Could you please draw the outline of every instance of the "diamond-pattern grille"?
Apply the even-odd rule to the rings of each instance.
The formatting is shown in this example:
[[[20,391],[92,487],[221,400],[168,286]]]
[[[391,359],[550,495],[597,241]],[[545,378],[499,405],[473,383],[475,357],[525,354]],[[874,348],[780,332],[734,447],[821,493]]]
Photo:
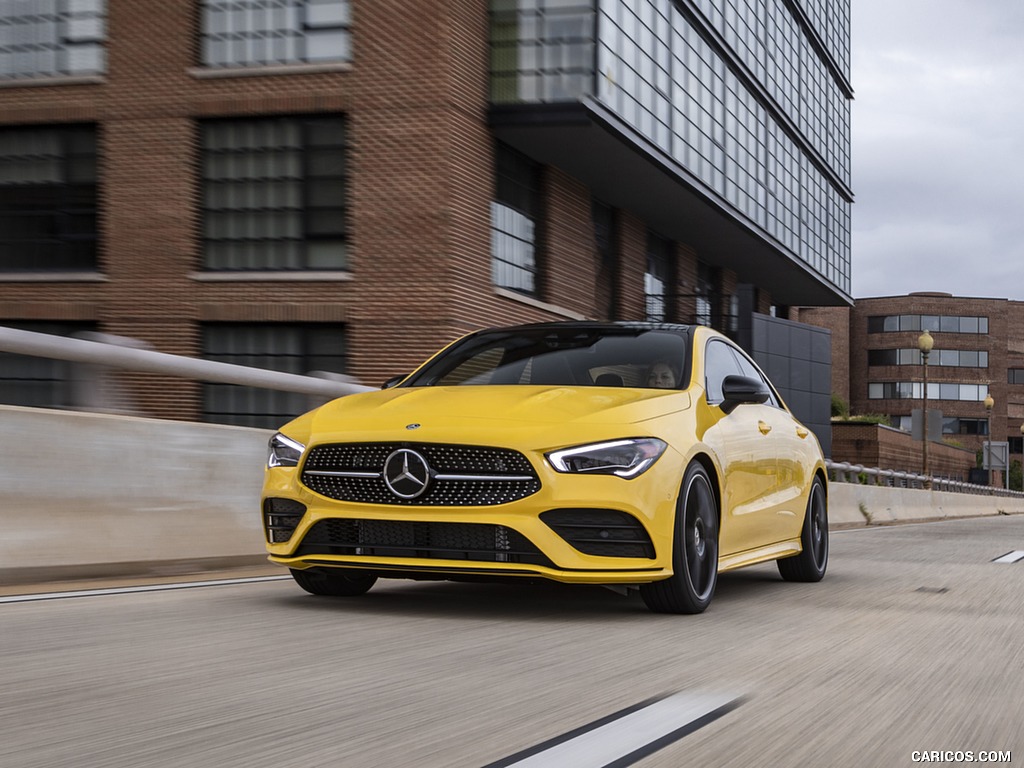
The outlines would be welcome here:
[[[491,506],[518,500],[538,492],[541,484],[529,461],[521,453],[508,449],[465,445],[393,443],[332,444],[313,447],[303,466],[302,482],[313,491],[333,499],[374,504],[434,506]],[[399,497],[388,488],[383,476],[385,462],[392,453],[401,448],[408,448],[421,454],[430,466],[432,475],[426,491],[413,499]]]

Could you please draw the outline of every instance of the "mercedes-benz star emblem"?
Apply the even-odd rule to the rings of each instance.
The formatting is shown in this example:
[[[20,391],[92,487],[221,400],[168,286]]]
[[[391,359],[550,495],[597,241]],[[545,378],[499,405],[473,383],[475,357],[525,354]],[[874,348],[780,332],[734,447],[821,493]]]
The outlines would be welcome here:
[[[405,499],[413,499],[418,497],[426,491],[432,474],[425,458],[416,451],[402,448],[392,452],[385,461],[384,470],[384,479],[387,486],[396,496]]]

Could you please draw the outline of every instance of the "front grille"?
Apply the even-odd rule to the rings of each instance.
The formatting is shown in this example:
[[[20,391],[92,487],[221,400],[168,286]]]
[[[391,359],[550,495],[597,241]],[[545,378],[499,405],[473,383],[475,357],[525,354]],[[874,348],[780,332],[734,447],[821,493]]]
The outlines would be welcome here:
[[[551,561],[523,535],[504,526],[476,523],[451,523],[416,521],[394,521],[351,519],[325,519],[310,527],[294,556],[328,555],[415,558],[532,564],[553,567]]]
[[[541,487],[539,479],[525,456],[513,450],[487,447],[440,444],[372,443],[368,444],[333,444],[313,447],[306,459],[302,473],[302,483],[315,492],[336,500],[375,504],[435,506],[490,506],[516,501],[536,493]],[[431,470],[431,478],[425,491],[415,498],[403,498],[389,490],[383,475],[386,460],[393,452],[403,448],[414,450],[425,458]]]
[[[263,508],[265,529],[267,541],[271,543],[278,543],[288,541],[301,520],[306,511],[306,506],[296,500],[272,497],[264,500]]]
[[[610,557],[655,558],[653,544],[648,533],[639,520],[627,513],[618,510],[602,509],[575,508],[549,510],[540,515],[540,519],[577,550],[585,554]]]

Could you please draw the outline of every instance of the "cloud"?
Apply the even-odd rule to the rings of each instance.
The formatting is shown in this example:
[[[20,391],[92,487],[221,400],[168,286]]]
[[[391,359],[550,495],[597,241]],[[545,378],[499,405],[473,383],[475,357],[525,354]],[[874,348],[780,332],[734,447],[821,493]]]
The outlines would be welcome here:
[[[888,295],[918,290],[938,290],[956,294],[1024,299],[1024,202],[1024,4],[1000,0],[978,3],[949,0],[882,2],[878,0],[854,0],[853,184],[856,197],[853,214],[853,292],[855,296]]]

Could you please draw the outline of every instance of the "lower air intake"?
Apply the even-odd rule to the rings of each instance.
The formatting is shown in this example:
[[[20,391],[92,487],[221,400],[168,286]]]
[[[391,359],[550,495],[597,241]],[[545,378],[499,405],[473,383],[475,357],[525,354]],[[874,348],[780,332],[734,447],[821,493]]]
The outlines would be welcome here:
[[[579,508],[548,510],[540,515],[541,520],[572,546],[584,554],[607,557],[644,558],[653,559],[655,555],[653,544],[647,531],[638,519],[627,513],[618,510]]]
[[[316,522],[306,534],[295,554],[300,557],[315,555],[416,558],[529,564],[553,567],[551,561],[522,534],[503,526],[478,523],[449,523],[418,521],[394,521],[351,519],[329,519]]]

